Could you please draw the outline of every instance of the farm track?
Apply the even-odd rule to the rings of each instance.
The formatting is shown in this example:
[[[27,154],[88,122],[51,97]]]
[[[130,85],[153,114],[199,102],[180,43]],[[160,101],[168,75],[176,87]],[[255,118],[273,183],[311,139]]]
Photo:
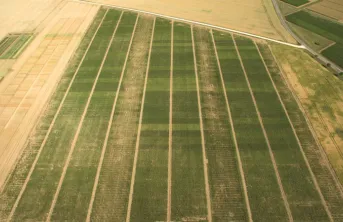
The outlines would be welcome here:
[[[174,220],[197,221],[201,220],[280,221],[306,220],[339,221],[343,216],[339,206],[343,199],[328,192],[338,187],[329,175],[326,166],[319,166],[321,156],[304,143],[308,135],[300,133],[295,115],[289,111],[289,101],[284,99],[288,91],[280,92],[273,68],[264,51],[253,41],[204,28],[149,16],[102,8],[77,52],[75,63],[71,63],[42,119],[43,123],[37,125],[37,133],[28,143],[33,153],[24,155],[18,166],[27,168],[27,173],[16,168],[13,173],[13,179],[22,174],[23,185],[18,189],[11,177],[0,197],[2,201],[11,192],[16,193],[16,199],[8,202],[11,206],[0,205],[0,214],[10,208],[8,220],[44,220],[48,221],[71,220],[131,221]],[[280,137],[274,131],[272,122],[276,122],[285,135]],[[264,99],[269,101],[273,111],[267,111]],[[289,140],[288,147],[282,145],[283,140],[286,135]],[[311,180],[315,185],[304,181]],[[25,161],[26,155],[32,155]]]
[[[167,222],[170,222],[171,218],[171,210],[172,182],[172,144],[173,146],[172,139],[172,133],[173,129],[172,125],[173,121],[172,122],[173,112],[173,49],[174,23],[172,20],[171,29],[171,44],[170,68],[170,81],[169,85],[170,89],[169,102],[169,128],[168,137],[169,135],[168,144],[168,189],[167,210]]]

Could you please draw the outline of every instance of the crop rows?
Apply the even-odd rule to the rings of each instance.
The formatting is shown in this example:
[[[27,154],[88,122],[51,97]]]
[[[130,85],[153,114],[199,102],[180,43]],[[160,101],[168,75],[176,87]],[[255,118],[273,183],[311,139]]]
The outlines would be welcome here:
[[[281,77],[280,71],[267,45],[261,44],[260,43],[259,48],[263,56],[265,62],[270,72],[272,78],[285,105],[287,111],[293,124],[302,146],[314,173],[318,179],[318,183],[334,219],[338,220],[342,220],[343,214],[343,210],[341,206],[343,205],[342,192],[339,188],[337,182],[333,180],[332,174],[329,170],[324,154],[322,153],[310,131],[305,119],[292,95],[287,87]]]
[[[257,44],[250,39],[145,15],[101,8],[84,37],[78,50],[62,79],[4,190],[0,196],[0,220],[11,219],[17,221],[29,220],[80,221],[84,220],[101,221],[251,221],[318,221],[341,220],[343,199],[322,154],[317,145],[300,110],[282,79],[279,70],[267,45]]]
[[[131,220],[136,221],[142,220],[149,221],[162,221],[166,219],[167,211],[167,197],[168,159],[169,137],[170,81],[170,68],[171,46],[171,24],[168,20],[156,19],[155,30],[154,32],[147,86],[146,88],[143,118],[140,141],[136,175],[131,215]]]

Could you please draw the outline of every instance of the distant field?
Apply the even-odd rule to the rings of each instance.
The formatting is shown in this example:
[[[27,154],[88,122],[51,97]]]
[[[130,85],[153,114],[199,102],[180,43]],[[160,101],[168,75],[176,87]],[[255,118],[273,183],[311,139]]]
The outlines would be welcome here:
[[[32,34],[11,34],[7,36],[0,42],[0,59],[13,59],[17,57],[20,52],[25,46],[32,36]]]
[[[0,220],[26,221],[194,221],[343,221],[343,198],[326,161],[314,139],[300,110],[281,77],[279,68],[266,42],[256,42],[252,39],[141,14],[102,7],[88,30],[34,132],[29,140],[22,156],[0,195]]]
[[[280,0],[282,1],[292,5],[297,6],[297,7],[310,2],[309,0]]]
[[[304,11],[300,11],[285,17],[288,21],[313,32],[326,38],[336,42],[336,44],[330,47],[323,52],[325,56],[343,68],[343,57],[342,53],[338,53],[343,47],[343,25],[328,20]]]
[[[311,10],[321,14],[337,20],[343,23],[343,2],[340,0],[321,0],[323,1],[318,1],[318,3],[316,3],[308,7]]]

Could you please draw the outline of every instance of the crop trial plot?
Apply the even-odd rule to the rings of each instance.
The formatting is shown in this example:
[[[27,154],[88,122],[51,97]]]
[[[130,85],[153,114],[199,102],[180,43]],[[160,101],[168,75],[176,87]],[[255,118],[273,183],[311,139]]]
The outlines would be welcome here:
[[[0,59],[15,59],[32,38],[32,34],[28,33],[21,33],[23,34],[17,33],[19,34],[9,34],[4,38],[1,40],[0,45]]]
[[[302,113],[280,74],[280,70],[267,43],[206,28],[132,12],[102,7],[94,18],[40,120],[28,141],[23,153],[0,195],[0,221],[222,221],[343,221],[343,193],[310,130]],[[8,53],[9,45],[16,45],[20,37],[7,36],[0,44],[1,54]]]

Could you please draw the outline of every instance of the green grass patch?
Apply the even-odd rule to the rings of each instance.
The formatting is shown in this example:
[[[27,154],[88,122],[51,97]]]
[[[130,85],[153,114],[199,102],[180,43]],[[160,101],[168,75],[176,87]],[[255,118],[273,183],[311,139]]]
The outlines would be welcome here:
[[[324,37],[314,33],[310,31],[292,23],[288,23],[288,24],[293,31],[298,35],[302,37],[302,38],[310,47],[316,51],[319,51],[329,46],[335,42]]]
[[[278,3],[280,10],[283,16],[284,14],[284,16],[297,12],[299,9],[294,6],[291,5],[286,3],[283,1],[279,0]]]
[[[310,173],[305,164],[305,162],[298,145],[290,124],[278,98],[261,58],[254,44],[251,40],[237,37],[237,45],[243,61],[260,114],[271,146],[280,175],[287,199],[290,205],[292,212],[301,206],[304,210],[304,214],[293,215],[295,221],[322,221],[328,219],[324,207],[321,202],[319,195],[313,183]],[[311,210],[316,208],[316,211]]]
[[[297,7],[303,5],[310,2],[308,1],[310,0],[280,0],[282,1]]]

